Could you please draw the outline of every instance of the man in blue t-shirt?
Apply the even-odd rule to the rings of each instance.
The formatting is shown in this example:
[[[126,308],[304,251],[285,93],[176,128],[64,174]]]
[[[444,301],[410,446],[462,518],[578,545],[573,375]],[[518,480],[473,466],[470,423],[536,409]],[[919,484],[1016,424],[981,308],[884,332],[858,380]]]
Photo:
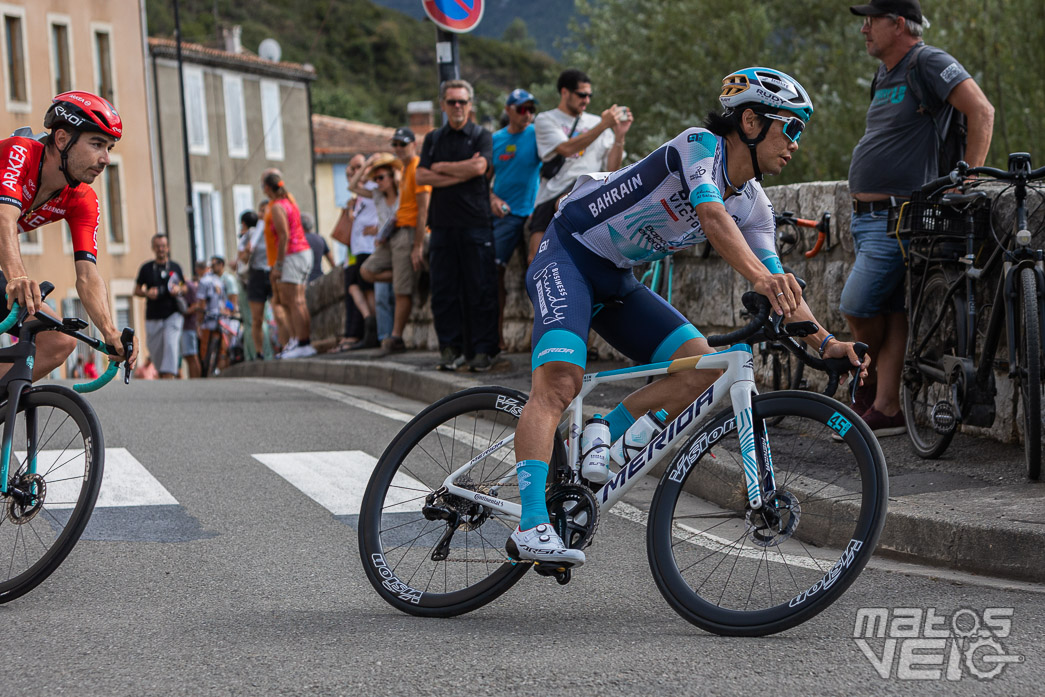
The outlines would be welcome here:
[[[539,184],[540,159],[537,152],[536,135],[532,122],[535,115],[537,100],[525,89],[514,89],[507,98],[505,108],[509,125],[493,134],[493,158],[492,169],[493,183],[490,196],[491,209],[493,214],[493,233],[495,248],[495,259],[498,269],[498,294],[499,300],[498,335],[501,349],[505,349],[502,330],[505,299],[504,275],[508,263],[523,239],[523,230],[528,217],[532,213]]]

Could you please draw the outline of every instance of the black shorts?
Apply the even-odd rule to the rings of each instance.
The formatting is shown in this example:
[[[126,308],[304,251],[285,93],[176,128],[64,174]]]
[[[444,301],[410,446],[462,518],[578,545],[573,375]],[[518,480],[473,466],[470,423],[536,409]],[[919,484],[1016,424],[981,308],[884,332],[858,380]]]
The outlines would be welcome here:
[[[355,263],[345,268],[345,285],[346,289],[352,285],[358,285],[364,292],[369,291],[374,289],[374,285],[363,280],[359,269],[370,256],[370,254],[358,254],[355,258]]]
[[[531,215],[529,226],[530,234],[539,233],[544,233],[547,229],[556,211],[556,204],[559,197],[556,197],[535,207]]]
[[[269,272],[261,269],[253,268],[249,270],[247,286],[247,298],[249,302],[258,302],[263,303],[271,298],[273,294]]]

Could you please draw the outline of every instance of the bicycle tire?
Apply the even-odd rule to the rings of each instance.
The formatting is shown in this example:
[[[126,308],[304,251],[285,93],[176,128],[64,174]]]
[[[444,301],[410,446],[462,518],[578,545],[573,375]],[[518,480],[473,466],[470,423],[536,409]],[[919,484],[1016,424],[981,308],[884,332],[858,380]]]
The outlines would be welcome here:
[[[491,451],[489,447],[514,431],[527,396],[514,389],[493,386],[469,389],[446,397],[425,409],[406,425],[386,447],[367,486],[359,515],[359,548],[366,575],[381,597],[394,607],[409,614],[433,617],[450,617],[472,611],[496,599],[518,581],[532,565],[510,561],[503,546],[516,524],[493,514],[482,504],[447,495],[435,498],[433,504],[452,508],[463,516],[449,545],[449,558],[433,561],[432,552],[449,527],[445,520],[428,521],[420,511],[427,498],[443,485],[446,475],[480,454],[482,459],[459,484],[508,501],[518,502],[513,444]],[[561,439],[556,437],[548,483],[565,468],[566,454]],[[496,482],[509,480],[498,488]]]
[[[945,452],[958,429],[957,422],[951,429],[942,429],[934,425],[933,413],[939,403],[953,400],[951,383],[935,381],[917,368],[917,361],[925,361],[942,370],[943,355],[966,356],[965,300],[957,292],[947,300],[947,291],[950,285],[942,269],[930,272],[921,293],[922,303],[910,330],[904,370],[901,383],[901,393],[905,422],[912,447],[919,456],[926,459],[936,459]],[[912,355],[912,348],[919,345],[928,332],[935,336],[918,356]],[[936,320],[942,314],[942,321],[936,325]],[[952,414],[956,420],[960,415]]]
[[[47,385],[28,389],[21,395],[15,428],[9,481],[23,479],[28,469],[25,455],[29,436],[27,414],[36,416],[37,473],[43,480],[44,499],[34,504],[20,505],[10,493],[0,498],[0,602],[9,602],[32,590],[50,576],[67,557],[80,538],[92,514],[100,489],[104,467],[104,447],[102,431],[96,415],[88,402],[76,393],[62,386]],[[0,422],[6,421],[6,414],[0,414]]]
[[[1037,277],[1033,268],[1023,268],[1020,273],[1021,290],[1020,303],[1022,325],[1018,329],[1017,358],[1023,413],[1023,434],[1027,475],[1030,480],[1039,480],[1041,470],[1042,440],[1042,355],[1040,342],[1041,330],[1038,298]]]
[[[217,365],[220,349],[220,329],[218,334],[212,334],[210,338],[204,358],[204,362],[201,371],[201,376],[205,378],[216,374],[215,372]]]
[[[653,498],[647,530],[648,559],[656,584],[669,604],[686,620],[707,631],[728,636],[761,636],[783,631],[808,620],[831,605],[854,582],[874,551],[887,514],[888,480],[884,455],[871,430],[851,409],[817,392],[785,391],[753,396],[753,433],[758,450],[766,451],[764,439],[768,434],[785,531],[753,527],[758,516],[748,512],[736,418],[731,409],[720,413],[687,441],[664,472]],[[774,416],[786,416],[779,427],[765,426]],[[843,436],[842,446],[831,441],[835,432]],[[687,490],[698,496],[682,495]]]

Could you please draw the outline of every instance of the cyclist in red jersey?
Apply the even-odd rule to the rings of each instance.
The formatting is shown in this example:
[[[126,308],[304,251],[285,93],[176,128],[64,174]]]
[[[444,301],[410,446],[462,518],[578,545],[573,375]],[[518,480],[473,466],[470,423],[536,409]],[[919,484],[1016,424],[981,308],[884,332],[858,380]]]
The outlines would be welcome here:
[[[99,274],[96,263],[97,240],[100,212],[97,196],[90,185],[110,162],[109,152],[122,135],[122,122],[114,107],[106,100],[87,92],[72,91],[55,96],[44,118],[44,126],[51,131],[44,140],[14,136],[0,141],[0,205],[0,229],[0,284],[6,291],[8,309],[15,300],[31,313],[44,312],[55,315],[42,300],[39,283],[28,276],[20,252],[18,234],[63,219],[68,223],[73,239],[77,293],[87,313],[106,341],[123,356],[119,332],[112,318],[106,281]],[[38,334],[33,379],[37,380],[61,365],[75,348],[77,340],[55,331]],[[138,346],[136,337],[129,363],[132,369],[137,356]],[[8,367],[0,367],[1,375]]]

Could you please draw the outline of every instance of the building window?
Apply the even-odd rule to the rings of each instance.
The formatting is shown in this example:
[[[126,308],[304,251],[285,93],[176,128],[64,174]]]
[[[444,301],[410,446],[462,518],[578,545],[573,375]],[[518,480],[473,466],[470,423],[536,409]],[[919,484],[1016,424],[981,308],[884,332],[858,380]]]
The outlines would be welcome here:
[[[225,103],[225,115],[228,149],[229,158],[246,158],[248,154],[248,146],[246,128],[243,87],[243,81],[240,76],[223,74],[223,87]]]
[[[116,295],[114,299],[114,306],[116,326],[121,329],[127,327],[134,328],[132,310],[132,300],[130,296],[120,295]]]
[[[123,211],[123,195],[122,188],[121,167],[119,162],[112,160],[104,171],[105,187],[105,209],[104,214],[107,220],[109,252],[117,251],[113,247],[125,247],[125,235]]]
[[[4,46],[5,74],[7,85],[7,97],[10,107],[13,103],[25,108],[29,108],[29,100],[27,80],[27,67],[25,61],[24,30],[24,11],[20,8],[12,8],[4,11],[3,17],[4,25]]]
[[[261,80],[260,84],[262,115],[266,156],[268,160],[283,160],[284,156],[283,125],[282,120],[282,105],[279,84],[273,81]]]
[[[51,31],[52,73],[54,77],[54,91],[56,95],[73,89],[74,79],[72,73],[71,48],[70,43],[69,20],[65,19],[60,20],[52,19],[50,25]]]
[[[247,211],[254,211],[254,195],[253,188],[249,185],[233,185],[232,190],[234,225],[234,229],[238,231],[240,227],[240,216]]]
[[[215,255],[225,257],[225,250],[222,211],[222,205],[220,193],[215,191],[213,185],[206,183],[193,183],[195,245],[196,249],[196,259],[208,259]]]
[[[115,103],[115,89],[114,85],[110,33],[109,29],[95,28],[94,33],[94,52],[97,94],[111,102]]]
[[[207,117],[204,84],[204,75],[201,68],[186,66],[183,71],[185,96],[187,127],[190,153],[200,155],[209,155],[209,142],[207,124]]]

